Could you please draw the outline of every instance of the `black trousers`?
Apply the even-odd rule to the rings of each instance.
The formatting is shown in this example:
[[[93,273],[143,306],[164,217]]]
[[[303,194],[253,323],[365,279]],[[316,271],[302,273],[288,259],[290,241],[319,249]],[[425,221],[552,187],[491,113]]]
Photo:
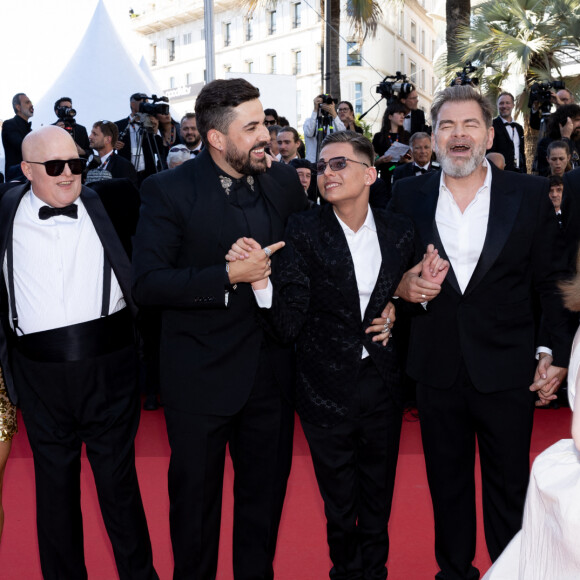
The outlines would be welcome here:
[[[373,362],[368,357],[363,362],[348,416],[339,424],[328,429],[302,421],[302,425],[310,448],[319,489],[324,501],[330,557],[334,565],[329,576],[334,580],[384,580],[387,576],[386,564],[389,548],[388,526],[394,485],[402,418],[402,405],[391,397]]]
[[[455,384],[445,391],[419,384],[417,388],[417,400],[428,480],[432,499],[435,523],[435,552],[440,571],[435,578],[439,580],[477,580],[480,572],[471,564],[475,556],[476,540],[475,478],[474,473],[476,438],[478,443],[481,465],[484,526],[487,548],[492,561],[496,559],[521,527],[523,510],[529,477],[529,458],[534,406],[534,396],[525,385],[513,390],[486,394],[477,392],[463,367]]]
[[[281,397],[266,351],[262,349],[256,378],[249,399],[241,410],[233,416],[212,416],[195,414],[164,406],[171,451],[169,473],[170,529],[174,560],[174,580],[213,580],[216,576],[220,529],[223,479],[226,446],[229,445],[235,474],[234,483],[233,567],[235,580],[271,580],[279,524],[291,465],[294,413],[292,406]],[[234,372],[231,381],[237,380]]]
[[[42,572],[45,580],[83,580],[87,578],[84,556],[82,518],[80,500],[81,447],[84,442],[94,477],[102,516],[111,542],[120,580],[151,580],[159,578],[153,567],[151,546],[135,468],[134,440],[139,421],[139,401],[136,384],[136,355],[133,346],[89,360],[62,363],[32,361],[15,350],[13,354],[13,371],[23,416],[33,454],[35,470],[38,538]]]

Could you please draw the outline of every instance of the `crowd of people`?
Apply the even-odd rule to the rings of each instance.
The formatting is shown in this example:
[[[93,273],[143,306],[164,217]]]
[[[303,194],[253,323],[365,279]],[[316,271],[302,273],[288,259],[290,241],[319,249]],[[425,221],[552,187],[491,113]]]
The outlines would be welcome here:
[[[523,128],[513,120],[514,96],[501,92],[494,107],[471,86],[452,86],[434,95],[428,126],[415,89],[388,102],[379,133],[367,139],[350,103],[319,94],[300,134],[276,110],[262,107],[259,90],[242,78],[209,82],[198,95],[194,111],[176,122],[165,108],[151,110],[145,93],[131,94],[129,116],[118,121],[96,120],[89,131],[74,121],[73,99],[64,96],[55,103],[55,125],[32,130],[33,105],[23,92],[13,98],[14,117],[2,127],[7,182],[0,187],[0,254],[5,257],[0,312],[0,486],[17,426],[15,405],[21,407],[35,466],[38,546],[44,579],[86,578],[79,482],[81,445],[85,444],[120,579],[157,579],[135,466],[134,444],[143,392],[146,411],[163,406],[171,452],[168,480],[174,580],[216,578],[225,452],[228,447],[235,471],[233,565],[235,579],[272,580],[278,530],[292,458],[294,412],[298,413],[310,450],[327,521],[327,538],[334,580],[384,580],[387,576],[388,534],[403,410],[411,398],[418,411],[434,515],[436,556],[440,580],[476,580],[475,448],[479,445],[486,545],[495,562],[521,528],[529,479],[529,460],[534,408],[553,405],[565,380],[578,318],[578,282],[566,285],[566,309],[559,287],[575,274],[580,227],[580,204],[573,196],[580,183],[575,137],[580,128],[580,106],[559,101],[538,148],[538,166],[549,178],[528,175]],[[139,355],[145,367],[145,385],[139,386]]]

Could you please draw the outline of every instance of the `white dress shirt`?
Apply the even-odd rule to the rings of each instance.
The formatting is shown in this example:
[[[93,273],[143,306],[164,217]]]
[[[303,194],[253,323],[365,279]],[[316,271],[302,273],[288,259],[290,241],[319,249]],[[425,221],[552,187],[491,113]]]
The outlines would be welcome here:
[[[483,163],[487,170],[484,182],[469,205],[462,214],[452,194],[445,185],[445,173],[441,173],[438,202],[435,217],[442,244],[455,273],[460,289],[464,292],[474,271],[482,251],[486,235],[489,216],[491,181],[493,176],[488,163],[485,159]]]
[[[75,201],[78,207],[78,219],[62,216],[51,217],[46,220],[39,220],[38,210],[46,204],[30,191],[23,197],[15,215],[13,231],[13,252],[15,296],[19,327],[27,334],[67,326],[96,319],[101,316],[103,285],[104,250],[90,217],[80,198]],[[126,306],[119,284],[113,271],[111,279],[109,314],[116,312]],[[3,272],[8,286],[6,255],[3,264]]]
[[[353,262],[358,291],[361,316],[361,322],[376,284],[382,261],[382,257],[377,232],[376,225],[372,211],[369,205],[365,223],[355,232],[334,213],[344,233]],[[268,287],[262,290],[255,290],[254,292],[259,308],[271,308],[273,288],[269,280]],[[369,356],[367,351],[363,346],[362,359]]]

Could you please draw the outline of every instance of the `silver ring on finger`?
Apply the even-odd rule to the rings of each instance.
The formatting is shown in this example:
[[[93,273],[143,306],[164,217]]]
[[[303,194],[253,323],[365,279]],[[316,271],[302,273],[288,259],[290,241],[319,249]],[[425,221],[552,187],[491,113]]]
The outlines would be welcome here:
[[[421,297],[424,301],[426,299],[426,295],[425,294],[421,294]]]
[[[263,249],[264,252],[268,258],[271,256],[272,252],[270,248],[268,247],[267,247]]]

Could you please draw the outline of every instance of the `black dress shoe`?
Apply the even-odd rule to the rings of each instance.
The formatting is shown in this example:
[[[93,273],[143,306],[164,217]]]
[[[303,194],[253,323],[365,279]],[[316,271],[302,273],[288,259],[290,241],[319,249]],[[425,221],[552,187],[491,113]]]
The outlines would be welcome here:
[[[158,409],[159,407],[159,403],[158,403],[156,395],[151,394],[146,396],[143,406],[143,410],[153,411]]]

